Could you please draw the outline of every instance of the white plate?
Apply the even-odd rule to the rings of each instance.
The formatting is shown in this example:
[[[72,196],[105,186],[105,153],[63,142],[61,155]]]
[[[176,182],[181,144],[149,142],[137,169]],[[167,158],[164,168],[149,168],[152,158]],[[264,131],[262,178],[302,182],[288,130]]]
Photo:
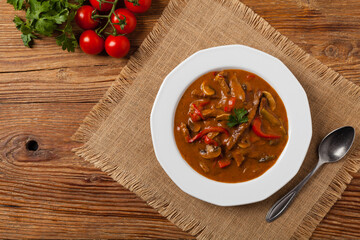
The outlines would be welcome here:
[[[178,187],[189,195],[213,204],[223,206],[232,206],[253,203],[266,199],[277,191],[293,178],[301,166],[309,146],[312,134],[312,127],[310,110],[306,93],[295,77],[281,61],[270,55],[255,49],[241,45],[228,45],[201,50],[188,58],[171,71],[163,81],[154,103],[150,121],[153,144],[156,156],[160,164],[167,174]],[[274,88],[281,98],[287,111],[289,130],[289,139],[282,153],[274,165],[261,176],[250,181],[238,183],[223,183],[208,179],[192,169],[182,157],[175,142],[174,135],[174,118],[177,105],[184,92],[192,82],[207,72],[220,70],[222,69],[241,69],[254,73],[264,79]]]

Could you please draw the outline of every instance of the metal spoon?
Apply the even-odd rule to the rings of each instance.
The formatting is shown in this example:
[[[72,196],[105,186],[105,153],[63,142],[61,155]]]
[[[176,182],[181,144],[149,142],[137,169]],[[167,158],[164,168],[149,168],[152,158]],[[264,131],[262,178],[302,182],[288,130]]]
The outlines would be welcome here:
[[[284,213],[294,199],[297,194],[308,181],[310,178],[323,164],[336,162],[343,158],[351,147],[353,143],[355,135],[355,131],[353,127],[349,126],[345,126],[335,130],[330,133],[323,139],[318,148],[319,160],[315,168],[293,189],[276,202],[269,211],[266,216],[266,222],[272,222]]]

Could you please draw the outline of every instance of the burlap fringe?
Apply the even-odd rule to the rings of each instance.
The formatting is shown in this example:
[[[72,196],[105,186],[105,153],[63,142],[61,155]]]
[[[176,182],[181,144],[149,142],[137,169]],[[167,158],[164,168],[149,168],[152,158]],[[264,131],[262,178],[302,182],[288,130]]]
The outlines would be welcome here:
[[[104,121],[115,106],[122,98],[127,88],[136,77],[137,70],[141,69],[142,65],[152,54],[156,49],[159,43],[168,32],[176,18],[185,7],[189,0],[172,0],[164,11],[161,17],[153,30],[145,40],[139,49],[130,59],[128,64],[121,72],[119,76],[100,102],[94,107],[74,136],[73,139],[84,143],[88,141],[97,130],[102,121]],[[278,32],[267,22],[249,8],[237,0],[214,0],[238,14],[243,20],[253,28],[257,30],[277,47],[282,49],[287,55],[295,59],[313,72],[315,76],[320,76],[321,81],[325,81],[337,87],[339,91],[351,97],[355,103],[360,101],[360,88],[348,81],[340,75],[306,53],[296,45]],[[94,153],[92,149],[85,143],[83,146],[74,150],[77,154],[109,174],[113,178],[121,184],[140,196],[163,215],[179,227],[200,239],[208,239],[214,236],[211,229],[207,229],[205,225],[194,219],[189,216],[181,216],[172,203],[160,198],[153,193],[148,191],[137,181],[135,177],[122,170],[112,165],[111,160],[99,154]],[[348,158],[342,169],[336,175],[331,184],[311,210],[303,220],[292,237],[296,239],[310,237],[315,228],[341,195],[352,178],[351,173],[357,172],[360,167],[360,149],[354,149]]]

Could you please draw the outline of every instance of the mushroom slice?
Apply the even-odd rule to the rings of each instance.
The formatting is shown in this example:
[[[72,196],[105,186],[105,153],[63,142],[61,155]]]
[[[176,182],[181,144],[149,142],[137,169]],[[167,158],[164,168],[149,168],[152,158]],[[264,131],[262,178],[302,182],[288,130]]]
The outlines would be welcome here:
[[[224,71],[219,72],[216,76],[215,75],[214,81],[219,83],[219,84],[224,95],[228,95],[228,94],[230,91],[229,87],[225,80],[224,75]]]
[[[191,96],[194,98],[205,98],[216,99],[220,98],[220,97],[214,94],[215,95],[206,95],[199,89],[195,89],[191,92]]]
[[[201,85],[201,89],[203,93],[207,96],[211,96],[215,94],[215,90],[208,85],[207,85],[205,81],[203,81]]]
[[[267,120],[274,126],[278,126],[282,133],[282,134],[286,135],[287,133],[283,124],[281,120],[275,114],[268,111],[264,108],[262,110],[261,108],[260,114],[263,118]]]
[[[219,136],[219,132],[211,132],[207,134],[207,137],[211,139],[214,139],[218,134]]]
[[[238,81],[236,74],[233,74],[229,81],[231,90],[231,96],[240,99],[242,101],[244,101],[246,96],[245,97],[245,92],[241,85]]]
[[[276,126],[281,126],[281,122],[279,118],[272,113],[268,111],[264,108],[260,110],[260,115],[271,123],[271,125]]]
[[[208,173],[210,171],[209,167],[203,162],[201,161],[200,160],[199,165],[205,173]]]
[[[264,97],[262,97],[260,101],[259,110],[259,115],[261,115],[262,108],[263,110],[267,104],[267,99]]]
[[[190,120],[192,119],[189,119],[188,124],[191,131],[195,133],[200,131],[201,127],[201,124],[198,122],[194,122]]]
[[[203,158],[207,159],[211,159],[216,158],[219,156],[220,156],[221,152],[221,148],[216,146],[210,145],[206,145],[206,146],[205,150],[200,150],[200,154]]]
[[[274,111],[276,107],[276,103],[271,93],[267,91],[263,91],[263,94],[266,98],[267,99],[271,110]]]
[[[216,120],[220,121],[223,120],[228,120],[230,116],[230,114],[224,113],[216,116]]]

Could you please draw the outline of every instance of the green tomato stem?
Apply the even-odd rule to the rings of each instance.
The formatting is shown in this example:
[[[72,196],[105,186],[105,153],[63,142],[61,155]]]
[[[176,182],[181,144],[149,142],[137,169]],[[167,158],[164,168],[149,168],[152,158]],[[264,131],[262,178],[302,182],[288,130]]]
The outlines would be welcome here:
[[[103,1],[101,2],[113,4],[115,2],[107,1]]]
[[[107,15],[93,15],[92,17],[93,19],[100,18],[106,18],[109,16]]]
[[[107,20],[106,24],[104,26],[97,29],[96,28],[96,32],[99,36],[100,35],[104,32],[105,34],[109,34],[108,33],[103,31],[107,28],[107,26],[110,24],[112,27],[114,31],[113,30],[113,35],[117,36],[116,31],[116,30],[112,22],[111,23],[111,18],[112,14],[114,14],[117,3],[120,0],[115,0],[114,2],[104,1],[101,2],[109,3],[113,4],[113,5],[108,15],[95,15],[91,17],[95,19],[98,18],[106,18]]]

